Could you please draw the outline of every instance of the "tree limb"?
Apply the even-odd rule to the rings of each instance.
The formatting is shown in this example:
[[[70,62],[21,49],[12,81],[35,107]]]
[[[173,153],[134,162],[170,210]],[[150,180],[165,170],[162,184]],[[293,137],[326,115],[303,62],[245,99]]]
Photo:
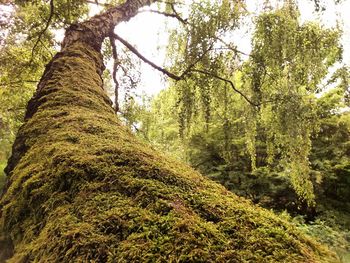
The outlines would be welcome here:
[[[138,13],[149,12],[154,13],[166,16],[167,17],[175,18],[180,21],[180,22],[184,24],[188,24],[187,19],[183,19],[179,14],[175,13],[171,13],[163,12],[156,10],[142,10]]]
[[[177,81],[182,80],[191,72],[195,72],[207,75],[215,78],[225,82],[229,84],[233,90],[239,94],[250,104],[257,107],[260,104],[255,103],[243,93],[235,87],[235,86],[232,81],[219,76],[211,72],[193,68],[204,56],[204,55],[211,50],[212,46],[207,50],[179,76],[174,74],[163,68],[157,65],[146,58],[135,48],[129,43],[118,35],[114,33],[110,33],[112,37],[118,40],[137,56],[146,63],[171,78]]]
[[[159,71],[163,73],[169,77],[177,81],[182,79],[182,78],[157,65],[146,58],[135,48],[129,43],[118,35],[114,33],[112,33],[111,36],[119,41],[125,46],[133,53],[137,56],[147,64],[151,66]]]
[[[175,17],[181,21],[182,19],[183,21],[182,22],[185,24],[187,24],[187,19],[183,20],[177,11],[176,11],[174,2],[173,4],[170,4],[172,10],[174,15],[175,15]]]

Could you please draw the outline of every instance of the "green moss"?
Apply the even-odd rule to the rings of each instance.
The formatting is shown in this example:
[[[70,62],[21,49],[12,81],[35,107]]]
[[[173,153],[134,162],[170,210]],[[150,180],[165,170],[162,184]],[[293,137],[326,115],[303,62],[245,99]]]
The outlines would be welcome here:
[[[14,253],[8,262],[203,262],[335,262],[334,256],[326,249],[299,232],[295,227],[266,210],[262,209],[231,193],[221,186],[205,178],[185,165],[165,157],[137,139],[121,125],[110,106],[110,102],[101,87],[102,83],[99,75],[102,67],[100,55],[81,43],[76,43],[58,56],[46,71],[41,87],[28,110],[34,113],[20,130],[14,148],[15,153],[10,162],[13,168],[10,174],[11,184],[1,201],[1,228],[4,237],[13,239]]]

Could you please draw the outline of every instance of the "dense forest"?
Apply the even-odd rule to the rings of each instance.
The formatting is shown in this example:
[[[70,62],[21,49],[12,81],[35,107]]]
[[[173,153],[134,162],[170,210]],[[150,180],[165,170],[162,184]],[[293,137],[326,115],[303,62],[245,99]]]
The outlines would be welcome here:
[[[79,0],[8,0],[0,2],[0,262],[344,262],[350,262],[350,83],[348,29],[341,12],[335,15],[332,27],[324,23],[325,14],[330,10],[349,6],[347,0],[285,0],[267,1],[217,0],[188,1],[116,0],[95,1]],[[149,16],[160,16],[165,18],[161,35],[167,39],[164,64],[158,64],[119,34],[115,27],[145,13],[145,20]],[[162,90],[154,95],[138,93],[143,74],[140,62],[157,71],[166,79]],[[301,9],[307,2],[312,8],[312,20],[305,20]],[[242,46],[249,42],[249,48],[242,50]]]

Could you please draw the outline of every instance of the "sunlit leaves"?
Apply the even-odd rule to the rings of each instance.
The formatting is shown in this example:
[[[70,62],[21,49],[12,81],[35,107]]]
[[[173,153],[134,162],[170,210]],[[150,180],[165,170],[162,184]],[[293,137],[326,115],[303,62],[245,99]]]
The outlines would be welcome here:
[[[214,80],[208,76],[192,72],[187,80],[178,82],[175,86],[178,91],[178,101],[181,132],[187,128],[187,137],[194,133],[191,125],[198,127],[198,119],[206,123],[202,128],[211,127],[219,109],[225,112],[224,116],[235,115],[231,110],[240,113],[242,127],[244,127],[246,148],[251,157],[251,167],[253,171],[261,165],[266,165],[289,178],[300,198],[312,205],[314,197],[310,174],[309,156],[311,149],[311,137],[318,132],[320,110],[317,105],[317,94],[330,88],[330,84],[341,86],[344,94],[348,87],[348,70],[342,69],[337,70],[335,75],[325,84],[329,72],[332,66],[342,60],[342,48],[339,42],[341,31],[337,28],[325,28],[314,22],[300,23],[300,15],[295,1],[285,1],[284,7],[276,10],[268,9],[254,19],[255,29],[252,42],[253,48],[248,60],[242,67],[239,80],[243,82],[238,89],[254,103],[249,103],[239,96],[228,93],[235,98],[236,107],[232,108],[222,105],[225,100],[222,96],[223,83]],[[244,9],[240,2],[221,1],[214,3],[193,1],[188,27],[173,34],[170,49],[175,71],[182,72],[193,62],[196,67],[231,80],[240,67],[240,63],[236,61],[237,51],[234,44],[224,40],[239,26],[240,16],[244,14]],[[224,130],[235,121],[224,117],[222,121]],[[264,145],[258,145],[263,138]],[[215,104],[220,99],[221,105]],[[239,83],[236,78],[235,84]]]
[[[311,204],[314,198],[313,189],[310,179],[309,156],[311,149],[311,136],[318,130],[318,119],[315,94],[322,89],[321,82],[326,76],[331,66],[341,59],[342,50],[339,43],[340,31],[336,29],[326,29],[315,23],[299,24],[299,13],[293,2],[289,2],[281,9],[260,15],[256,21],[256,29],[253,39],[253,48],[251,57],[244,67],[244,80],[252,95],[261,104],[258,114],[261,118],[251,119],[264,129],[268,140],[267,145],[268,159],[271,164],[275,158],[279,158],[283,173],[290,177],[295,190],[301,198],[306,200]],[[248,138],[252,137],[248,130]]]

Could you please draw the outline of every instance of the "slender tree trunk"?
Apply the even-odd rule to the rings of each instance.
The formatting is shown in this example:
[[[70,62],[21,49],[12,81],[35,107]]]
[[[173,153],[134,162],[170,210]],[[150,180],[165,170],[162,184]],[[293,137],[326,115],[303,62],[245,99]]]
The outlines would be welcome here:
[[[272,261],[313,262],[333,256],[324,249],[303,236],[285,222],[277,218],[271,213],[256,207],[230,193],[221,186],[206,179],[186,166],[166,158],[138,140],[120,124],[111,106],[111,102],[103,90],[101,75],[104,68],[100,50],[102,42],[116,23],[127,20],[134,15],[140,7],[148,4],[152,1],[131,0],[87,22],[70,27],[66,34],[62,49],[47,66],[36,93],[29,103],[24,124],[18,133],[6,171],[9,177],[7,188],[0,202],[1,214],[0,262],[7,258],[12,262],[215,262],[263,261],[265,258]]]

